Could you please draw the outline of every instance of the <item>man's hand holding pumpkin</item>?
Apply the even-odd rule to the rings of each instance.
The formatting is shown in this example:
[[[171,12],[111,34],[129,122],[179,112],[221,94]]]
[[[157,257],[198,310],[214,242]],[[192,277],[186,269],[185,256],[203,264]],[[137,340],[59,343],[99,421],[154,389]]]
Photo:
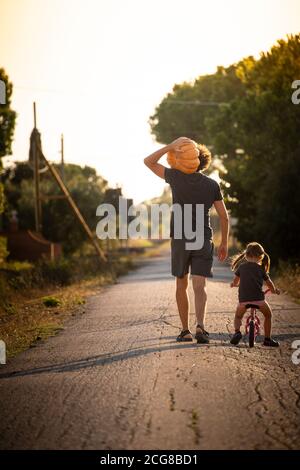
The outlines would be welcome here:
[[[180,153],[181,153],[185,150],[181,150],[181,146],[185,144],[189,144],[191,143],[191,139],[184,137],[180,137],[176,139],[167,146],[168,148],[168,150]]]

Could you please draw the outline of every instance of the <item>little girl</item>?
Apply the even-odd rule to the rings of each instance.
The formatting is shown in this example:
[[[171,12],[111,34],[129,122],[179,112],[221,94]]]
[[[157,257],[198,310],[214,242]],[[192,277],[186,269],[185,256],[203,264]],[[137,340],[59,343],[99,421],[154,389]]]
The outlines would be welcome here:
[[[271,322],[272,314],[270,306],[265,300],[263,289],[263,283],[264,281],[273,294],[279,294],[280,292],[274,285],[268,274],[270,266],[270,259],[268,255],[260,244],[256,242],[250,242],[247,246],[245,251],[233,259],[232,266],[232,270],[236,272],[231,287],[239,286],[239,303],[237,307],[234,321],[235,333],[231,340],[231,344],[237,345],[242,337],[240,330],[243,316],[246,311],[246,305],[250,303],[257,305],[264,316],[264,330],[265,336],[263,346],[278,347],[279,343],[271,338]]]

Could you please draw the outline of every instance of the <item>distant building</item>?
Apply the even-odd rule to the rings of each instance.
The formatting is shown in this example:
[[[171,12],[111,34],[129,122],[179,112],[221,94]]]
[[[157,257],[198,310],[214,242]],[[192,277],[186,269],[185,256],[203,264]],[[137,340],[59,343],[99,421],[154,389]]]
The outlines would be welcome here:
[[[0,236],[7,238],[7,249],[9,253],[9,259],[24,261],[36,261],[41,258],[44,258],[53,260],[57,259],[61,256],[62,252],[61,244],[57,243],[53,243],[45,239],[42,234],[36,232],[31,230],[19,230],[18,223],[17,212],[12,210],[12,213],[8,230],[0,232]]]

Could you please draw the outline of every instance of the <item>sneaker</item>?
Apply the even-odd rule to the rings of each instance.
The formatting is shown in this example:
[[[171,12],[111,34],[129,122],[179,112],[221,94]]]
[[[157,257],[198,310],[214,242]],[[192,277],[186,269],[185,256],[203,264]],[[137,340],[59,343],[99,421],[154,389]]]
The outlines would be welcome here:
[[[263,346],[270,347],[279,347],[280,345],[280,343],[279,342],[274,340],[271,338],[265,338],[263,344]]]
[[[230,343],[234,345],[238,345],[238,344],[242,338],[242,334],[239,330],[237,333],[236,331],[230,341]]]
[[[196,331],[195,338],[196,339],[198,344],[208,344],[209,342],[209,337],[208,339],[209,333],[206,331],[201,329],[201,331],[199,332]],[[197,326],[197,328],[201,328],[199,327]]]

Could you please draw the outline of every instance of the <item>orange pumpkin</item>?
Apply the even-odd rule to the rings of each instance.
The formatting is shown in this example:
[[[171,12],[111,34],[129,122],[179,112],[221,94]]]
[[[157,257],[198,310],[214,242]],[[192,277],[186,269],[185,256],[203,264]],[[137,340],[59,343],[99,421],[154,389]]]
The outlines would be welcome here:
[[[191,140],[190,143],[185,143],[180,146],[180,150],[184,152],[169,151],[167,155],[167,161],[171,168],[178,169],[184,173],[189,174],[194,173],[197,169],[199,165],[199,151],[197,147],[195,142]]]

